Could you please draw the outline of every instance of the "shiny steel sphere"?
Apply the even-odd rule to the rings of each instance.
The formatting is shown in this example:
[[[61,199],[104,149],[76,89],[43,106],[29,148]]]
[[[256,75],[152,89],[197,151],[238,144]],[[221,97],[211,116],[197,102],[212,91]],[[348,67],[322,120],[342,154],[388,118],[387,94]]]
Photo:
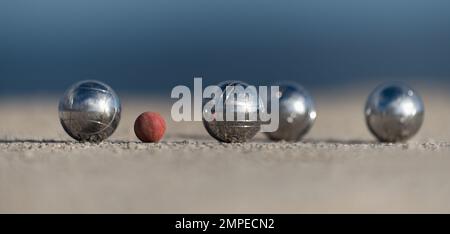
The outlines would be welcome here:
[[[209,113],[206,108],[203,109],[204,115],[210,116],[212,120],[208,121],[203,117],[203,123],[208,133],[213,137],[219,141],[229,143],[236,143],[245,142],[255,136],[260,131],[261,123],[259,116],[259,112],[264,108],[261,101],[257,95],[244,100],[236,99],[235,96],[239,94],[237,87],[247,88],[249,84],[239,81],[226,81],[219,84],[218,85],[222,92],[221,96],[204,100],[204,105],[211,100],[215,104]],[[234,114],[234,119],[228,119],[226,114],[227,108],[227,104],[235,106],[233,116]],[[245,118],[243,119],[238,119],[238,114],[244,114]],[[217,104],[222,101],[222,109]],[[218,116],[222,116],[222,121],[218,121]],[[256,119],[251,119],[250,115],[256,116]]]
[[[301,139],[311,128],[314,123],[317,116],[314,104],[311,95],[299,85],[293,82],[283,82],[274,85],[279,86],[279,93],[270,94],[279,99],[279,128],[274,132],[266,132],[265,134],[272,140],[277,141],[281,140],[290,141],[296,141]]]
[[[418,132],[424,120],[424,105],[422,100],[418,93],[406,85],[399,83],[388,83],[378,87],[369,95],[365,108],[365,115],[367,125],[372,134],[376,136],[377,139],[383,142],[395,142],[408,140],[410,138]]]
[[[113,90],[107,85],[98,81],[82,81],[74,85],[68,89],[60,100],[59,105],[59,115],[60,121],[65,131],[73,138],[79,141],[98,142],[103,141],[113,134],[119,124],[121,116],[121,106],[119,98]]]

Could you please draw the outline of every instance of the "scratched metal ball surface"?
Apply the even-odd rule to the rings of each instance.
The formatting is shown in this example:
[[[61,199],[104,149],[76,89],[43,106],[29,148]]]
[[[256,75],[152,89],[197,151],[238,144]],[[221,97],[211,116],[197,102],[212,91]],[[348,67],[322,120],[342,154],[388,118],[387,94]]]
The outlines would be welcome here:
[[[208,133],[218,141],[229,143],[238,143],[245,142],[253,138],[259,131],[261,126],[261,122],[259,117],[259,113],[264,107],[258,95],[252,96],[247,95],[247,99],[235,98],[242,93],[241,90],[246,88],[250,85],[240,81],[226,81],[219,84],[218,85],[222,93],[220,96],[209,99],[204,99],[204,105],[210,101],[214,102],[214,107],[209,111],[204,108],[203,111],[203,123]],[[234,117],[228,119],[226,112],[229,111]],[[234,106],[234,111],[227,109],[227,106]],[[204,118],[205,115],[210,116],[211,120],[209,121]],[[222,121],[217,117],[222,116]],[[246,116],[243,118],[239,118],[239,116]],[[249,116],[256,116],[256,119]],[[218,105],[221,101],[222,105]]]
[[[402,83],[388,83],[378,87],[369,95],[365,108],[365,114],[367,126],[371,132],[379,141],[386,142],[396,142],[408,140],[418,132],[424,120],[424,105],[422,99],[416,91]]]
[[[265,134],[272,140],[277,141],[281,140],[290,141],[298,141],[310,130],[314,123],[317,115],[312,97],[307,91],[298,84],[293,82],[282,82],[282,83],[273,84],[279,86],[279,93],[270,94],[279,99],[279,128],[274,132],[266,132]],[[268,108],[271,107],[269,103]]]
[[[81,81],[68,89],[60,100],[59,105],[59,119],[66,133],[76,140],[84,142],[99,142],[104,140],[111,136],[116,129],[120,121],[121,115],[121,106],[119,98],[113,90],[107,85],[98,81]]]

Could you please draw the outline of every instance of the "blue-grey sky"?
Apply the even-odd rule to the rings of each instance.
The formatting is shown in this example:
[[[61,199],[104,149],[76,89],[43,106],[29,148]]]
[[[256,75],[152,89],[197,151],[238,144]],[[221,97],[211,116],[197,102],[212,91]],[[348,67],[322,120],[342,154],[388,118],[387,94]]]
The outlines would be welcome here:
[[[306,86],[327,87],[334,85],[389,78],[400,80],[419,79],[428,79],[440,82],[450,81],[450,0],[324,0],[291,1],[245,0],[157,0],[1,0],[0,5],[0,94],[51,93],[61,93],[73,82],[85,79],[97,79],[107,82],[117,90],[124,92],[149,93],[168,93],[173,86],[181,84],[193,84],[192,76],[203,76],[207,84],[217,83],[222,80],[237,79],[256,84],[265,84],[278,80],[297,80]]]

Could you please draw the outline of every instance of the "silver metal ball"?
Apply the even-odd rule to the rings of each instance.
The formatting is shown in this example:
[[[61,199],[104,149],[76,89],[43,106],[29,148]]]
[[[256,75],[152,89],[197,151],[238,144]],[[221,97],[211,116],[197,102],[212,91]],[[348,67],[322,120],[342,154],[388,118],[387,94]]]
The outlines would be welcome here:
[[[220,96],[204,100],[204,105],[211,100],[214,104],[214,108],[211,109],[211,112],[204,108],[203,111],[205,115],[211,116],[212,120],[208,121],[203,117],[203,122],[204,126],[210,135],[219,141],[229,143],[238,143],[245,142],[251,139],[260,131],[261,123],[259,116],[259,112],[264,108],[261,101],[258,96],[243,100],[235,98],[239,93],[236,88],[240,86],[244,89],[250,85],[240,81],[226,81],[219,84],[218,85],[222,92]],[[226,111],[227,111],[226,105],[235,105],[233,116],[234,114],[234,119],[227,119]],[[258,119],[250,119],[249,115],[256,115]],[[237,119],[239,115],[245,115],[245,119]],[[220,108],[215,104],[222,102],[222,108]],[[223,121],[217,120],[218,116],[222,116]]]
[[[295,82],[281,82],[274,85],[279,86],[279,93],[270,94],[279,99],[279,128],[274,132],[266,132],[265,134],[272,140],[277,141],[281,140],[290,141],[298,141],[310,130],[314,123],[317,115],[312,97],[305,89]]]
[[[113,90],[107,85],[101,82],[89,80],[90,81],[82,81],[72,86],[68,89],[60,100],[59,105],[59,115],[60,121],[65,131],[73,138],[79,141],[100,142],[111,136],[116,129],[121,119],[121,106],[119,98]]]
[[[365,116],[367,125],[372,134],[380,141],[385,142],[395,142],[408,140],[418,132],[424,120],[424,105],[422,99],[416,91],[402,83],[388,83],[379,86],[372,92],[368,98],[365,108]]]

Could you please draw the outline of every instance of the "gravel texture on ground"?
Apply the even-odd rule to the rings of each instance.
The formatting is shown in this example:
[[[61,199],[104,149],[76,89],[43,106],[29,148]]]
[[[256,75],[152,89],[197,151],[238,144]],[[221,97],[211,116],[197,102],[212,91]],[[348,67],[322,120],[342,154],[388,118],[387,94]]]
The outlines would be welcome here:
[[[172,101],[148,97],[125,97],[123,103],[123,118],[118,130],[108,141],[98,144],[78,143],[70,139],[59,125],[57,113],[57,98],[12,98],[0,100],[0,213],[51,213],[55,212],[72,213],[224,213],[293,213],[316,212],[450,212],[450,206],[450,98],[445,89],[427,89],[422,93],[426,107],[425,122],[419,134],[410,141],[396,144],[378,144],[369,133],[365,125],[362,112],[366,94],[371,88],[355,92],[329,93],[317,97],[318,120],[312,130],[301,143],[269,142],[261,133],[250,143],[238,144],[218,143],[208,136],[201,123],[174,123],[169,116]],[[137,141],[132,128],[135,118],[143,111],[159,111],[165,116],[168,124],[167,134],[161,143],[144,144]]]

